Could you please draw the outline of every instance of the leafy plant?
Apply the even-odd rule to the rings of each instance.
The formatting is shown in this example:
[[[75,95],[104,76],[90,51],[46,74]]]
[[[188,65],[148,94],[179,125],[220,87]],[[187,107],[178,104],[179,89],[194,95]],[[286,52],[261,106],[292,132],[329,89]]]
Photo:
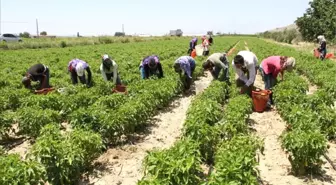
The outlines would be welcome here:
[[[316,172],[322,164],[321,157],[327,150],[327,144],[325,136],[318,131],[309,130],[309,131],[294,130],[290,132],[285,133],[281,136],[282,142],[282,147],[286,149],[290,153],[289,160],[291,163],[293,172],[298,175],[302,175],[306,174],[310,172]]]
[[[33,137],[37,137],[39,134],[42,127],[50,123],[60,123],[61,119],[61,117],[59,113],[53,110],[47,109],[42,109],[38,107],[34,106],[32,107],[26,107],[19,110],[17,116],[17,121],[19,125],[20,132],[29,136]]]
[[[215,160],[214,172],[210,176],[208,184],[210,185],[225,184],[259,184],[257,179],[258,173],[257,166],[258,164],[255,157],[257,150],[263,148],[263,142],[259,139],[253,136],[245,136],[237,135],[230,140],[222,143],[216,153]]]
[[[47,172],[47,177],[48,181],[54,184],[74,184],[77,182],[81,175],[90,164],[94,158],[98,156],[103,146],[102,144],[102,140],[100,136],[89,131],[76,130],[64,136],[62,135],[58,126],[49,124],[44,127],[41,131],[41,135],[36,141],[28,155],[28,158],[39,161],[40,163],[44,165]]]
[[[15,154],[0,154],[0,167],[1,165],[0,172],[0,184],[4,184],[3,185],[7,184],[16,185],[31,184],[42,185],[44,184],[43,180],[45,179],[45,170],[43,166],[37,162],[36,161],[28,160],[21,160],[19,155]]]
[[[199,175],[203,172],[200,167],[201,161],[201,156],[197,149],[198,145],[191,140],[182,140],[177,143],[171,148],[167,150],[157,151],[150,152],[146,157],[144,161],[145,169],[145,176],[143,180],[138,184],[142,184],[148,180],[145,179],[157,179],[156,183],[160,182],[164,182],[164,184],[174,185],[177,184],[197,184],[201,182]]]

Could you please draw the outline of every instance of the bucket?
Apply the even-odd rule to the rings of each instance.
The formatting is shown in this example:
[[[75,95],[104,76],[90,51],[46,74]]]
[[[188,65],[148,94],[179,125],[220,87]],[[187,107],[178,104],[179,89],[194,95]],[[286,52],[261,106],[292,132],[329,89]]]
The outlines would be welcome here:
[[[269,90],[258,90],[256,91],[252,91],[252,95],[253,105],[254,111],[258,112],[262,112],[266,109],[268,100],[269,100],[269,96],[272,92]]]
[[[328,59],[331,59],[335,57],[333,53],[329,53],[325,55],[327,56],[324,58]]]
[[[321,57],[320,56],[320,52],[316,49],[314,49],[314,56],[317,58]]]
[[[191,57],[194,58],[195,58],[197,54],[196,53],[196,49],[194,49],[191,54]]]
[[[111,91],[114,93],[123,93],[127,94],[126,86],[122,85],[116,85],[116,87]]]

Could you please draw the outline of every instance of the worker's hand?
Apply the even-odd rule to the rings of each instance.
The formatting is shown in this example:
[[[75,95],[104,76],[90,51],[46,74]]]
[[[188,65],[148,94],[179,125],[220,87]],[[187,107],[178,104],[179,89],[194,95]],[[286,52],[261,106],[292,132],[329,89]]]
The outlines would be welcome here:
[[[240,93],[243,94],[244,94],[248,88],[248,87],[249,86],[245,85],[241,88]]]

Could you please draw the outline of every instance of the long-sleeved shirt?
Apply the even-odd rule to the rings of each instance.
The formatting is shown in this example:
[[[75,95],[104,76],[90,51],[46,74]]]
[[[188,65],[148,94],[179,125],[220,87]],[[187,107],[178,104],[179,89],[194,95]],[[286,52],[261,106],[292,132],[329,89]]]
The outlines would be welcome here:
[[[175,62],[175,63],[179,63],[182,70],[186,73],[189,78],[192,78],[191,73],[191,68],[195,67],[195,61],[192,57],[188,56],[181,56],[183,57],[179,57]]]
[[[161,78],[163,77],[163,73],[162,66],[160,62],[159,57],[156,55],[151,55],[153,56],[148,56],[143,59],[140,65],[141,68],[142,66],[145,72],[145,78],[149,78],[150,74],[150,71],[156,71],[156,69],[159,73],[158,77]],[[151,69],[149,66],[149,61],[152,59],[154,59],[156,64],[156,68],[155,69]]]
[[[243,67],[247,69],[249,72],[249,79],[245,76],[244,71],[241,69],[236,68],[235,64],[234,66],[234,61],[232,61],[232,65],[234,70],[235,70],[238,75],[240,80],[241,80],[246,84],[244,85],[249,86],[254,83],[256,76],[256,68],[258,61],[258,60],[255,54],[249,51],[241,51],[236,55],[240,55],[244,58],[244,62]]]
[[[198,40],[196,37],[194,38],[190,41],[190,45],[191,49],[194,49],[197,44]]]
[[[113,73],[113,82],[115,85],[117,81],[118,71],[118,66],[114,60],[110,60],[112,61],[112,65],[110,69],[109,70],[105,68],[103,64],[100,65],[100,70],[103,78],[106,82],[108,80],[106,74],[110,74]]]
[[[207,60],[211,62],[211,63],[217,67],[219,67],[223,69],[227,69],[229,67],[228,60],[226,56],[226,54],[222,53],[213,53],[213,54],[209,56]]]
[[[324,50],[326,50],[326,41],[322,41],[320,44],[319,51],[322,52]]]
[[[36,64],[29,68],[27,72],[27,73],[31,75],[32,80],[35,81],[40,77],[43,76],[47,69],[48,68],[44,65],[39,63],[40,64]]]
[[[265,74],[272,74],[272,75],[275,79],[281,71],[281,67],[282,69],[280,62],[280,56],[271,56],[265,59],[261,62],[262,69],[264,70]]]
[[[82,63],[85,70],[88,66],[89,68],[89,66],[85,61],[78,59],[74,59],[70,61],[68,65],[68,68],[70,72],[70,68],[75,69],[78,63]]]

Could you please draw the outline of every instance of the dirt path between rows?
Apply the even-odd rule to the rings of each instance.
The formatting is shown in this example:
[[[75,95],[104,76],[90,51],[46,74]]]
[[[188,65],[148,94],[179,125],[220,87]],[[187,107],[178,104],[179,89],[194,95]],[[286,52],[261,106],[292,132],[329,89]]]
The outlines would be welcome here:
[[[262,113],[253,112],[250,116],[250,119],[253,124],[253,126],[257,133],[256,133],[260,138],[264,139],[264,155],[259,154],[259,164],[260,176],[264,184],[271,185],[303,185],[308,183],[304,179],[300,179],[294,176],[289,175],[289,171],[291,167],[290,163],[287,157],[285,152],[281,149],[281,142],[279,139],[279,137],[286,128],[286,124],[276,110],[266,111]],[[256,76],[255,85],[257,88],[264,89],[264,84],[260,74]]]
[[[289,174],[291,167],[288,157],[281,147],[281,142],[279,137],[286,128],[286,123],[277,112],[276,109],[270,111],[266,111],[262,113],[253,112],[250,116],[250,120],[255,130],[257,135],[264,140],[264,155],[259,154],[259,163],[260,177],[264,184],[271,185],[295,185],[318,184],[329,184],[331,183],[326,183],[321,179],[315,179],[311,181],[306,178],[299,178]],[[258,74],[255,81],[254,86],[261,89],[264,89],[264,83],[260,74]],[[312,93],[316,91],[316,87],[311,85],[309,93]],[[330,169],[327,175],[332,174]],[[326,167],[322,167],[326,170],[328,170]],[[247,44],[244,46],[248,49]]]
[[[112,185],[134,185],[143,177],[142,167],[142,163],[147,154],[146,152],[155,149],[163,149],[171,147],[175,142],[175,141],[179,139],[188,108],[195,94],[188,97],[180,97],[171,103],[169,107],[158,115],[154,117],[155,122],[149,129],[149,133],[143,136],[143,139],[133,145],[129,144],[115,148],[112,148],[102,155],[96,161],[104,166],[103,169],[95,169],[95,174],[98,174],[98,177],[91,176],[88,182],[81,182],[80,184]],[[195,81],[195,91],[197,95],[209,86],[212,80],[211,74],[207,72],[205,77],[201,77],[198,81]]]
[[[318,87],[314,84],[312,84],[306,76],[302,75],[300,75],[301,78],[305,80],[308,84],[308,90],[306,94],[309,95],[311,95],[315,93],[318,89]]]

